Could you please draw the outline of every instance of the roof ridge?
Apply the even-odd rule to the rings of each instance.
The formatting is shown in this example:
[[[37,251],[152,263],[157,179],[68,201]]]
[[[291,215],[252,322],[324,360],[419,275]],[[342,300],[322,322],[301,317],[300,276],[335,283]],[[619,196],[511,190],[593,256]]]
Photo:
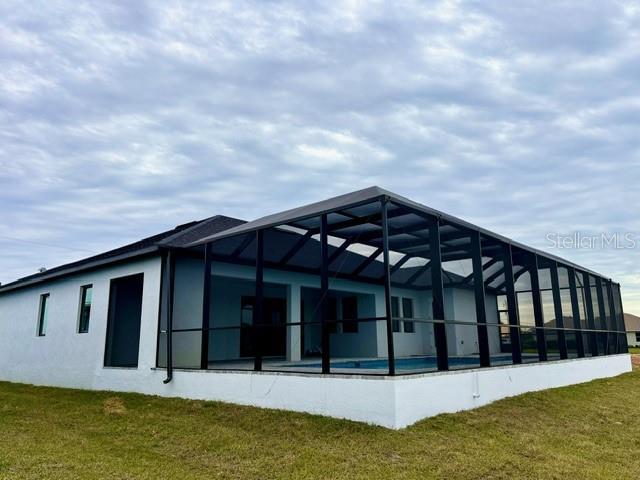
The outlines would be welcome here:
[[[207,224],[222,220],[230,221],[236,224],[231,228],[248,222],[244,220],[233,217],[218,214],[196,222],[193,224],[169,236],[163,238],[154,244],[158,246],[169,246],[181,238],[189,235],[190,233]]]
[[[188,222],[184,224],[176,226],[175,229],[178,229],[174,234],[165,237],[154,243],[157,245],[162,245],[168,241],[172,240],[202,224],[202,223],[216,219],[220,215],[215,215],[201,220],[197,220],[192,222]],[[179,230],[180,227],[185,227],[180,229]]]

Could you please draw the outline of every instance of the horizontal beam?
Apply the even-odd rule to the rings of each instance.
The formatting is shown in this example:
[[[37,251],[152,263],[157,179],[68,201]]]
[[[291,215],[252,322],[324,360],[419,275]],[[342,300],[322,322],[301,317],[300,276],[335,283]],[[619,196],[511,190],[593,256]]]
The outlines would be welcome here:
[[[431,262],[430,262],[420,267],[409,279],[408,278],[406,283],[409,287],[410,286],[424,273],[425,273],[430,266]]]
[[[486,270],[500,261],[502,259],[498,257],[494,257],[483,265],[482,268],[483,271]],[[462,283],[467,283],[474,279],[474,274],[472,271],[472,273],[465,277],[461,282]]]
[[[369,256],[355,269],[350,273],[356,276],[366,269],[369,265],[375,261],[378,256],[385,250],[381,247],[377,249]]]
[[[254,236],[250,234],[246,234],[245,238],[242,241],[234,251],[232,252],[231,257],[236,258],[238,258],[254,239]]]
[[[422,224],[413,225],[409,227],[390,227],[388,230],[389,237],[402,234],[413,234],[411,233],[421,230],[429,229],[428,224],[424,223]],[[382,239],[382,230],[378,231],[367,232],[362,234],[358,236],[359,241],[365,242],[376,239]],[[428,242],[428,237],[422,237],[416,236],[416,240],[423,242]],[[389,241],[391,242],[394,240],[390,237]]]
[[[501,268],[488,277],[484,280],[485,285],[488,285],[496,279],[500,277],[500,275],[503,275],[505,271],[504,264],[503,264],[502,268]]]
[[[521,266],[522,268],[516,272],[514,274],[514,283],[525,273],[529,271],[529,269],[525,266]],[[493,287],[497,290],[501,290],[504,287],[506,282],[503,282],[495,287]]]
[[[347,239],[338,247],[336,249],[329,257],[328,260],[328,264],[330,265],[352,244],[351,240]]]
[[[275,262],[264,260],[264,267],[269,269],[287,271],[309,274],[320,277],[320,267],[313,268],[309,268],[291,265],[284,267]],[[343,279],[381,286],[380,279],[353,275],[352,273],[336,272],[329,271],[330,278],[339,279]],[[234,259],[224,255],[216,254],[212,254],[212,260],[223,263],[237,264],[255,267],[255,261],[248,259],[240,258]],[[423,290],[425,287],[413,287],[401,282],[392,282],[392,286],[402,288],[410,288],[414,290]],[[193,257],[202,258],[202,255],[197,252],[191,251],[185,251],[185,255]]]
[[[390,268],[390,275],[392,275],[400,269],[405,263],[412,258],[415,258],[410,255],[407,254],[403,257]],[[382,276],[381,279],[382,281]]]
[[[335,232],[344,229],[369,223],[374,224],[379,226],[381,221],[381,214],[378,212],[370,215],[352,218],[351,219],[333,223],[328,225],[328,229],[329,233]],[[409,214],[411,212],[406,212],[401,210],[389,212],[388,218],[394,218],[400,216]],[[308,230],[315,234],[320,232],[320,227],[315,227]],[[342,213],[340,211],[336,211],[337,215]]]
[[[280,265],[286,265],[303,247],[312,236],[311,232],[307,231],[296,243],[282,258],[279,262]]]

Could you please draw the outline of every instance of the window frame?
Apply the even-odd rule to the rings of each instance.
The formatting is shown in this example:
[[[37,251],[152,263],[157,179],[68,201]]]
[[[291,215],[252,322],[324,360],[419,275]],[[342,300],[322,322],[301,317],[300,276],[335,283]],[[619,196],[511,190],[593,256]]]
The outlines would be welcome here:
[[[401,321],[398,319],[401,317],[400,310],[400,296],[391,296],[391,305],[392,327],[392,333],[401,333],[400,325]]]
[[[50,296],[50,292],[40,294],[39,299],[38,315],[37,320],[36,337],[45,337],[47,328],[48,304]]]
[[[640,331],[636,331],[638,332],[635,332],[635,336],[636,342],[640,342]]]
[[[78,314],[77,327],[76,332],[79,334],[84,334],[89,332],[92,305],[93,301],[93,284],[86,284],[81,286],[80,287],[80,294],[78,308]],[[86,292],[91,288],[91,301],[88,306],[89,313],[88,313],[86,321],[86,329],[83,330],[82,319],[86,297]]]

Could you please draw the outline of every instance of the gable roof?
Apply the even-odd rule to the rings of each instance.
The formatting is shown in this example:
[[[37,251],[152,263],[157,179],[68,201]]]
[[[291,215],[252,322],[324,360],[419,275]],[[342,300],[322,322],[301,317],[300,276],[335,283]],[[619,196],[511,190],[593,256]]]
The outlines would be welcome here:
[[[640,332],[640,317],[628,313],[624,313],[624,317],[625,329],[628,332]]]
[[[172,229],[147,237],[135,242],[92,256],[73,262],[61,265],[42,272],[27,276],[7,284],[0,286],[0,293],[2,293],[71,274],[138,257],[155,254],[163,247],[180,247],[204,235],[209,235],[246,223],[242,220],[219,215],[202,220],[191,222],[177,226]]]

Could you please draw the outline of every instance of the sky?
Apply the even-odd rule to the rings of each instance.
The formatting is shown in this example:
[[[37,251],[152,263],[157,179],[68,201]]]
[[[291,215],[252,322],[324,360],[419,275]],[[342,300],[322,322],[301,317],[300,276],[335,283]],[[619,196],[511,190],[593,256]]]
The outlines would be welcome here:
[[[158,2],[4,1],[0,4],[0,281],[4,283],[25,275],[128,243],[192,220],[223,214],[248,220],[375,184],[539,249],[564,257],[622,283],[625,311],[640,314],[640,128],[640,3],[599,1],[285,2],[272,1]],[[558,235],[587,237],[580,247],[559,248]],[[598,240],[618,234],[619,249]]]

